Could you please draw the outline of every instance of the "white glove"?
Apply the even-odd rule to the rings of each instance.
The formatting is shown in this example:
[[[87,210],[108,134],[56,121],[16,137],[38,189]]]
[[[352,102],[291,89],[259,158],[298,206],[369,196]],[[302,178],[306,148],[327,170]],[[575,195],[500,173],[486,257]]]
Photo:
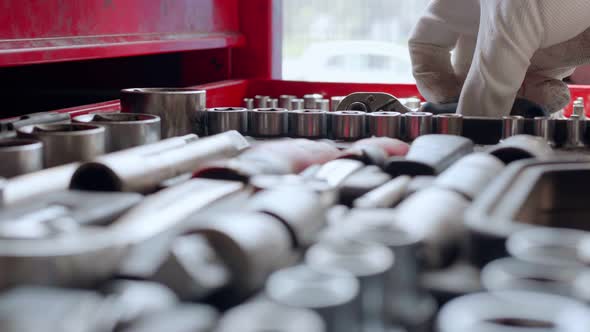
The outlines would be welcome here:
[[[409,44],[413,67],[413,72],[420,91],[427,100],[437,103],[456,102],[460,95],[458,112],[465,115],[478,116],[500,116],[509,115],[516,95],[544,106],[548,111],[553,112],[563,108],[570,100],[569,90],[563,79],[572,74],[575,67],[590,62],[590,0],[433,0],[413,31]]]

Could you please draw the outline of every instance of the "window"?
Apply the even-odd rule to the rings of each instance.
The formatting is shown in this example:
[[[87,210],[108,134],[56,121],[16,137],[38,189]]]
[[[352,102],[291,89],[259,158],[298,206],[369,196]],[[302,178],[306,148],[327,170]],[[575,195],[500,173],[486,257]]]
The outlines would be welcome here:
[[[359,82],[402,83],[413,82],[411,71],[411,64],[407,48],[407,41],[411,30],[427,6],[428,0],[283,0],[283,79],[292,80],[339,82]]]

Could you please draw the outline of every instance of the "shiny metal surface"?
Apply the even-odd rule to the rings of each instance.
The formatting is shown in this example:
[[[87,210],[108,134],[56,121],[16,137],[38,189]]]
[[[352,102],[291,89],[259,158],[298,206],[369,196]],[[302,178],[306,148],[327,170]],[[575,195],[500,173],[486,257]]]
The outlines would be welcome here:
[[[291,100],[291,110],[298,110],[305,109],[304,104],[305,106],[304,99],[303,99],[296,98]]]
[[[550,158],[555,153],[547,141],[540,137],[527,135],[515,135],[507,138],[497,145],[487,151],[507,164],[520,160],[533,158],[540,159],[545,159]]]
[[[25,126],[33,125],[48,124],[55,124],[59,123],[63,124],[70,123],[71,117],[69,113],[45,112],[35,113],[23,115],[17,118],[8,120],[0,120],[0,131],[13,131]]]
[[[339,104],[337,111],[361,111],[369,113],[383,111],[405,113],[410,111],[410,109],[402,104],[398,99],[390,94],[379,92],[356,92],[358,93],[353,93],[345,97]]]
[[[206,128],[206,91],[186,88],[134,88],[121,90],[121,111],[127,113],[139,113],[155,115],[161,117],[161,137],[166,138],[194,133],[198,135],[204,135]]]
[[[279,106],[279,100],[275,98],[270,98],[268,101],[268,108],[278,108]]]
[[[360,323],[359,282],[349,272],[324,269],[319,270],[305,265],[300,265],[280,270],[272,274],[267,282],[265,290],[268,297],[274,302],[292,307],[313,310],[321,316],[325,323],[327,332],[361,332]]]
[[[333,139],[340,140],[357,140],[366,137],[366,113],[359,111],[338,111],[329,113],[331,124],[331,135]]]
[[[409,112],[404,115],[404,121],[405,135],[406,139],[412,141],[416,139],[421,136],[433,133],[433,114],[426,112]]]
[[[161,139],[161,122],[159,117],[155,115],[145,114],[121,113],[111,113],[107,114],[91,114],[79,116],[71,120],[75,123],[83,123],[101,126],[105,128],[106,144],[106,152],[113,152],[156,142]]]
[[[345,97],[343,96],[334,96],[330,98],[331,103],[330,110],[332,112],[334,112],[338,111],[339,104],[340,104]]]
[[[303,96],[304,104],[304,108],[307,109],[316,109],[316,102],[324,98],[322,94],[307,94]]]
[[[212,108],[208,109],[208,135],[213,135],[232,130],[235,130],[243,134],[247,134],[248,124],[248,108],[239,108],[227,107],[225,108]]]
[[[401,132],[402,128],[401,127],[402,116],[401,113],[395,112],[375,112],[367,115],[368,129],[370,135],[378,137],[383,137],[400,138],[403,136]]]
[[[247,108],[245,109],[251,110],[255,108],[254,105],[254,99],[252,98],[244,98],[243,100],[242,107]]]
[[[571,148],[583,148],[585,145],[584,138],[586,131],[586,121],[579,116],[574,114],[570,116],[570,117],[567,121],[567,138],[566,147]]]
[[[167,180],[186,173],[191,173],[206,162],[235,156],[250,146],[243,136],[234,130],[220,134],[200,139],[183,144],[185,140],[181,138],[181,144],[177,146],[172,143],[170,147],[164,146],[155,146],[162,149],[155,149],[149,145],[129,153],[122,152],[108,155],[90,162],[82,164],[72,176],[71,187],[75,189],[99,191],[121,191],[147,193],[154,192],[163,181]]]
[[[35,138],[43,143],[43,150],[44,167],[50,167],[57,166],[73,162],[84,161],[90,160],[105,153],[105,144],[106,140],[104,127],[86,124],[51,124],[47,125],[35,125],[22,127],[18,129],[18,136],[24,138]]]
[[[267,108],[269,107],[268,104],[270,97],[271,96],[256,95],[254,98],[254,108]]]
[[[256,137],[275,137],[286,136],[288,133],[289,112],[285,109],[279,108],[258,108],[249,112],[248,124],[249,126],[249,135]]]
[[[27,139],[18,139],[0,139],[0,176],[8,178],[36,171],[43,169],[43,143],[37,140]]]
[[[556,122],[558,121],[549,117],[536,117],[534,120],[534,134],[546,140],[551,146],[555,146],[555,138]]]
[[[524,134],[524,128],[525,118],[521,116],[504,116],[502,119],[502,134],[501,138],[504,139],[514,136]]]
[[[440,134],[444,134],[461,136],[463,132],[463,116],[459,114],[439,114],[434,117],[436,129],[436,133]]]
[[[294,110],[289,113],[289,135],[293,137],[308,138],[326,138],[328,134],[328,113],[323,110],[307,110]]]
[[[280,96],[279,97],[279,103],[278,107],[286,109],[290,111],[293,110],[292,105],[292,101],[295,99],[297,99],[297,96],[291,95],[282,95]]]
[[[328,99],[318,99],[320,100],[316,100],[316,106],[313,108],[329,112],[330,110],[330,100]]]

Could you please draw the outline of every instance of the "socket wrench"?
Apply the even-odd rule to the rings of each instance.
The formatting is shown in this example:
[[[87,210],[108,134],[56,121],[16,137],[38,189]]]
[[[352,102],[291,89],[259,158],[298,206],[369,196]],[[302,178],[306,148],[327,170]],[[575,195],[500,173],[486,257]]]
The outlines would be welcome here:
[[[106,152],[113,152],[156,142],[160,140],[161,136],[161,122],[158,116],[146,114],[120,113],[109,113],[107,114],[89,114],[75,117],[72,122],[76,123],[97,125],[105,128],[106,146]]]
[[[385,171],[394,177],[402,175],[409,175],[413,176],[424,175],[438,175],[449,167],[458,160],[474,151],[474,145],[472,141],[466,138],[452,135],[436,135],[430,135],[422,136],[415,140],[405,158],[394,157],[390,159],[385,167]]]
[[[325,323],[327,332],[361,332],[360,319],[359,282],[353,275],[345,271],[313,268],[305,265],[300,265],[280,270],[272,274],[266,284],[266,294],[273,302],[291,307],[313,310],[321,316]]]
[[[254,137],[268,138],[269,137],[282,137],[288,135],[288,123],[289,119],[288,117],[289,113],[286,109],[276,108],[257,108],[249,112],[248,124],[249,126],[249,134]]]
[[[84,161],[90,160],[105,153],[105,129],[99,126],[84,124],[50,124],[46,125],[34,125],[21,127],[17,131],[19,138],[37,139],[43,143],[43,150],[44,167],[50,167],[57,166],[73,162]]]
[[[542,138],[528,135],[515,135],[517,136],[512,136],[504,140],[496,146],[491,148],[488,152],[501,160],[507,164],[523,159],[534,158],[540,159],[547,158],[553,155],[553,151],[547,141]]]
[[[207,131],[208,135],[214,135],[233,130],[240,132],[242,134],[246,134],[248,129],[248,108],[223,107],[219,108],[211,108],[207,110],[207,122],[208,120]]]
[[[0,160],[2,161],[0,164],[0,176],[8,178],[40,170],[43,168],[43,143],[37,140],[9,138],[9,139],[0,139]]]
[[[475,331],[504,332],[530,331],[565,332],[578,332],[587,331],[590,326],[590,310],[580,302],[559,296],[521,291],[501,291],[503,292],[481,293],[469,295],[455,299],[444,306],[439,314],[437,325],[437,332],[471,332]]]
[[[233,157],[249,147],[249,144],[243,136],[234,130],[225,133],[201,139],[182,145],[156,151],[147,150],[147,153],[120,153],[108,155],[91,162],[84,163],[76,171],[72,177],[70,187],[74,189],[101,191],[118,191],[148,193],[155,191],[162,182],[186,173],[191,173],[207,162],[217,159]]]
[[[380,92],[358,92],[349,95],[340,101],[337,111],[359,111],[369,113],[384,111],[387,112],[394,112],[405,113],[410,112],[410,109],[402,104],[397,98],[389,94]]]
[[[194,133],[202,137],[206,132],[206,91],[188,88],[133,88],[121,90],[121,111],[125,113],[138,113],[155,115],[161,117],[161,137],[167,138]]]

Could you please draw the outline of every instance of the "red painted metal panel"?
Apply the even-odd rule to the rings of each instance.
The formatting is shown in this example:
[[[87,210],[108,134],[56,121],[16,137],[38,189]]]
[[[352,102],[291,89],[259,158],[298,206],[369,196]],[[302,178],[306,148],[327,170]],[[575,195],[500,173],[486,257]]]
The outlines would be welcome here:
[[[82,1],[68,0],[0,0],[0,66],[11,66],[25,64],[114,57],[161,53],[189,50],[236,47],[244,44],[244,40],[239,31],[238,0],[86,0]]]

